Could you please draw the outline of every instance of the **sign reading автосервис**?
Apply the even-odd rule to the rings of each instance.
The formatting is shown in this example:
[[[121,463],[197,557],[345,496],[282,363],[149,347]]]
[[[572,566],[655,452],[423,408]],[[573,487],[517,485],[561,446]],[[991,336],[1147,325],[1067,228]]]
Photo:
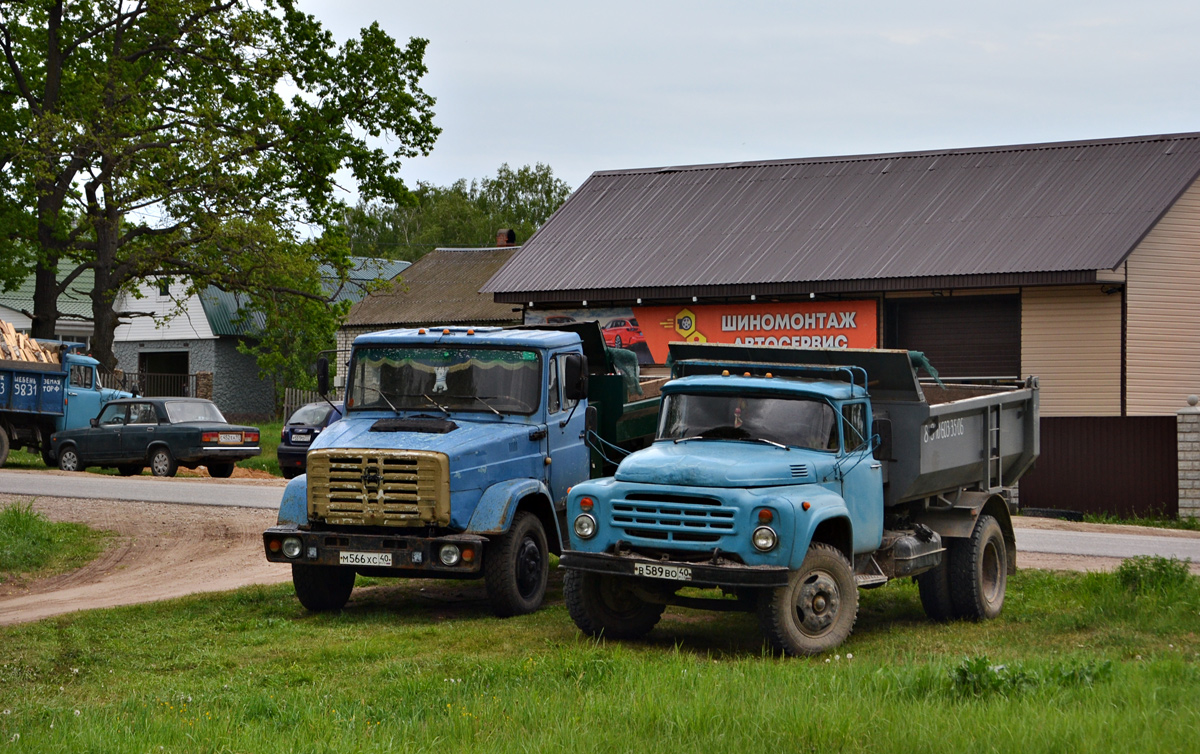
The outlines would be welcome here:
[[[645,335],[647,344],[657,363],[666,363],[668,344],[673,341],[704,342],[807,348],[872,348],[878,346],[876,301],[872,300],[716,305],[694,305],[634,307],[633,311]]]

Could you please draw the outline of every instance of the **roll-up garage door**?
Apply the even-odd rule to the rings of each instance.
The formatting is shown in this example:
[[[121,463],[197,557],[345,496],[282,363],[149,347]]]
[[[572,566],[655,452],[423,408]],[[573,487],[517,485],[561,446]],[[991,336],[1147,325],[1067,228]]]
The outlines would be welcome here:
[[[1017,295],[999,296],[970,296],[891,300],[886,303],[884,329],[886,347],[922,351],[943,377],[1018,377],[1020,370],[1020,301]]]

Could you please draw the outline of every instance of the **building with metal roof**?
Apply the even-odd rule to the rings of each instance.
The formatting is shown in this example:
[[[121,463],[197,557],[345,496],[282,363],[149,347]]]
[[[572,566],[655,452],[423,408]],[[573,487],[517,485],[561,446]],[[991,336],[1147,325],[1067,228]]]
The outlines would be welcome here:
[[[1052,143],[595,172],[483,288],[499,303],[522,304],[544,316],[559,310],[628,307],[658,360],[670,339],[828,347],[882,346],[923,350],[944,375],[962,378],[1040,376],[1044,442],[1041,469],[1049,465],[1058,426],[1079,419],[1173,418],[1187,395],[1200,392],[1200,167],[1200,132]],[[1147,492],[1170,511],[1173,490]],[[1090,475],[1113,488],[1113,478],[1093,471]],[[1125,430],[1110,428],[1098,434],[1121,435]]]
[[[71,282],[60,296],[57,303],[60,314],[56,327],[55,337],[61,340],[89,344],[93,329],[91,291],[94,285],[94,275],[91,269],[85,269]],[[28,333],[32,325],[32,315],[34,303],[35,277],[31,275],[10,291],[0,291],[0,319],[12,324],[18,332]],[[57,277],[60,282],[69,274],[69,270],[61,270]]]

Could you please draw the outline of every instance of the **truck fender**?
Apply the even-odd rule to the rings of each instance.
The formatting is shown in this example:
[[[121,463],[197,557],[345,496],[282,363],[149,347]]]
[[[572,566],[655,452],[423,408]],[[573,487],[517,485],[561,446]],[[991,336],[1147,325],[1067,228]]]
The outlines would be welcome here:
[[[1015,535],[1008,503],[1002,496],[983,492],[968,491],[960,494],[951,508],[927,510],[913,517],[914,523],[922,523],[939,534],[944,540],[950,538],[968,538],[972,536],[977,521],[980,515],[989,515],[996,519],[1001,529],[1008,551],[1008,573],[1012,576],[1016,571],[1016,550]]]
[[[535,511],[543,521],[547,536],[553,543],[562,541],[556,516],[554,516],[549,502],[552,498],[545,484],[535,479],[516,479],[498,483],[485,489],[478,503],[466,530],[468,534],[497,535],[505,533],[510,525],[521,500],[531,497],[539,497],[546,501],[545,511]]]
[[[301,475],[289,481],[285,489],[279,510],[277,522],[278,525],[303,525],[308,523],[307,512],[307,475]]]
[[[843,499],[835,493],[823,489],[809,492],[803,496],[811,506],[808,511],[803,510],[801,503],[796,509],[795,544],[792,551],[788,566],[792,570],[800,568],[811,544],[815,541],[825,542],[835,547],[853,561],[852,542],[852,526],[849,511]]]

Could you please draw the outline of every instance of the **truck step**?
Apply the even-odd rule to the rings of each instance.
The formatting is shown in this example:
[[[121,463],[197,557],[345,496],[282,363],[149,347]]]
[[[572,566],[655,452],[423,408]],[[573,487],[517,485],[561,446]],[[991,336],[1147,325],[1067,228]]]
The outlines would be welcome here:
[[[880,574],[855,574],[856,585],[860,588],[868,588],[882,586],[888,582],[888,577]]]

